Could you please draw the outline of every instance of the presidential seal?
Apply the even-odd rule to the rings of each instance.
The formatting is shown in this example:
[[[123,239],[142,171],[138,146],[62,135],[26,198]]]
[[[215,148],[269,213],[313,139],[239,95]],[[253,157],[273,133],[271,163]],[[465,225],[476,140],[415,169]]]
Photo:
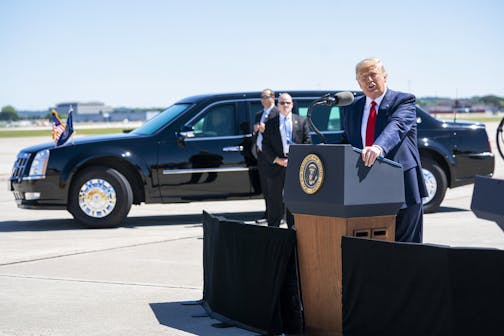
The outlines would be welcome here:
[[[310,194],[314,194],[319,190],[322,185],[324,177],[324,168],[322,162],[318,156],[314,154],[308,154],[303,160],[300,167],[299,172],[299,181],[302,188],[305,193]]]

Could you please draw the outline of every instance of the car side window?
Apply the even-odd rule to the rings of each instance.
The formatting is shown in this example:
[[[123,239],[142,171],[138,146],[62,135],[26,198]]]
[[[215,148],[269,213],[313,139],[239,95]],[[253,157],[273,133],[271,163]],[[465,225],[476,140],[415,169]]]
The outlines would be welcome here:
[[[223,104],[221,105],[217,105],[210,108],[193,124],[194,134],[195,137],[208,137],[231,136],[239,134],[239,131],[236,127],[236,119],[235,104]]]
[[[258,102],[255,101],[251,102],[250,103],[250,111],[252,120],[255,121],[255,117],[257,113],[258,112],[263,109],[261,102],[257,101]]]
[[[329,114],[328,127],[327,131],[337,131],[342,130],[341,121],[340,107],[332,106]]]
[[[341,131],[341,125],[340,108],[336,106],[331,106],[319,105],[314,107],[311,114],[311,118],[315,126],[321,131]],[[299,101],[298,106],[299,115],[306,117],[308,110],[308,106],[310,102],[305,102]]]
[[[261,111],[262,114],[264,108],[261,102],[259,101],[250,101],[249,104],[249,111],[252,124],[255,124],[255,119],[258,112]]]

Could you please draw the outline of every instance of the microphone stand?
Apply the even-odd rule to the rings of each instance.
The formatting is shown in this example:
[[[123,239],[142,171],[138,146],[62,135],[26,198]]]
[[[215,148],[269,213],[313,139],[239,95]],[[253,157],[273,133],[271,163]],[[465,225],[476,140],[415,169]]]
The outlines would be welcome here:
[[[331,93],[329,93],[313,101],[308,107],[307,115],[306,117],[308,121],[310,128],[318,135],[321,140],[321,143],[326,144],[327,144],[327,141],[325,137],[317,128],[314,124],[311,118],[312,109],[316,106],[321,105],[330,105],[330,103],[332,98],[330,94]]]

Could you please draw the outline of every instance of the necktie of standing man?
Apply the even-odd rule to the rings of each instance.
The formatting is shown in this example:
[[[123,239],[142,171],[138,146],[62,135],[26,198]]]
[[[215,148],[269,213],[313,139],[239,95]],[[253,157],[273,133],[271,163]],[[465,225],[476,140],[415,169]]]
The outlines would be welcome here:
[[[285,119],[285,128],[287,143],[290,144],[292,143],[292,131],[291,118],[289,118],[288,115]]]
[[[292,144],[292,127],[290,118],[286,117],[285,115],[282,119],[282,131],[284,132],[281,132],[282,138],[283,143],[284,153],[288,153],[289,151],[289,145]]]
[[[259,151],[262,151],[262,145],[263,135],[262,133],[258,131],[257,139],[256,144]],[[261,123],[265,123],[269,115],[270,110],[264,110],[261,117],[260,122]]]
[[[372,146],[374,142],[375,129],[377,113],[376,115],[376,102],[372,100],[369,116],[367,121],[366,132],[366,141],[365,146]]]

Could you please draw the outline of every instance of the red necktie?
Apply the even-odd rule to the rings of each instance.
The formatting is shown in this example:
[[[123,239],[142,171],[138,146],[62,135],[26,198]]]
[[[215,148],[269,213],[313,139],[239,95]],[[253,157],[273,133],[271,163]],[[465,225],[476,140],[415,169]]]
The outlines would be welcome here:
[[[377,102],[373,101],[372,100],[369,116],[367,121],[366,132],[366,141],[365,146],[372,146],[374,142],[375,129],[376,121],[376,116],[377,116],[375,107]]]

